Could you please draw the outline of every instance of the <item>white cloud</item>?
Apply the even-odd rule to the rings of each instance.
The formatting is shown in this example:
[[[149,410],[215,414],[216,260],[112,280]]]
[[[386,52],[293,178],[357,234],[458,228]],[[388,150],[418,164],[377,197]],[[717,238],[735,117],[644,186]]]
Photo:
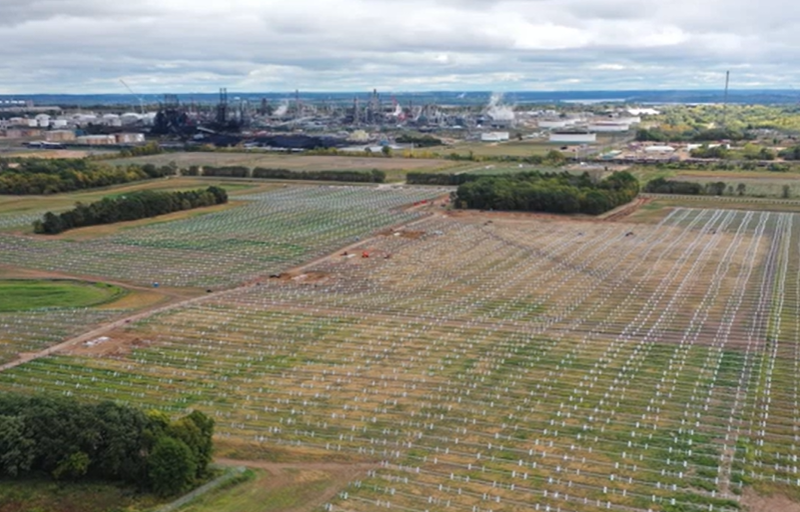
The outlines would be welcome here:
[[[124,92],[117,80],[122,77],[141,93],[211,91],[223,85],[232,90],[269,91],[370,89],[377,85],[394,90],[531,88],[542,89],[672,88],[712,87],[727,68],[733,70],[732,86],[791,87],[800,73],[785,64],[800,57],[800,19],[785,15],[793,9],[786,0],[674,0],[668,3],[645,0],[363,0],[229,0],[225,2],[198,2],[194,0],[138,0],[134,2],[109,2],[105,0],[1,0],[0,5],[0,39],[3,43],[0,64],[0,92],[19,93],[50,92]],[[737,81],[738,70],[752,74]]]

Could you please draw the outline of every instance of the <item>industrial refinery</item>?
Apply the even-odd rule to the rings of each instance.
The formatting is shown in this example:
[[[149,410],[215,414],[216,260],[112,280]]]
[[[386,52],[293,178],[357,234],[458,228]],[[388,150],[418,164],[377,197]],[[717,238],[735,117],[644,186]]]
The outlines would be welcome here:
[[[165,145],[262,148],[267,150],[290,151],[331,148],[353,151],[363,151],[388,145],[398,150],[418,144],[426,134],[440,142],[476,141],[489,144],[515,140],[533,140],[556,145],[595,144],[598,134],[616,134],[623,137],[646,116],[659,113],[651,109],[599,109],[579,104],[555,104],[547,108],[500,94],[465,94],[449,97],[386,94],[376,90],[347,99],[341,95],[322,97],[296,91],[280,98],[229,93],[224,87],[212,101],[166,94],[156,100],[131,94],[137,101],[123,105],[103,105],[92,108],[63,105],[34,105],[30,102],[8,100],[0,105],[0,138],[24,140],[35,146],[126,146],[155,141]]]

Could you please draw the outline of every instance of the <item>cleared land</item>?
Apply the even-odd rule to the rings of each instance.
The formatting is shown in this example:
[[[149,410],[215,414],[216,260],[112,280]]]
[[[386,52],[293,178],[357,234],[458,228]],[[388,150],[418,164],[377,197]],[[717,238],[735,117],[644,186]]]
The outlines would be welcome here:
[[[121,288],[111,285],[100,283],[90,283],[74,281],[38,280],[0,280],[0,313],[5,312],[21,311],[46,308],[83,307],[94,306],[112,301],[121,297],[126,293]]]
[[[800,217],[790,213],[675,208],[654,224],[549,219],[438,215],[416,222],[407,234],[386,232],[283,278],[235,289],[133,322],[108,335],[128,348],[108,354],[64,354],[38,359],[0,374],[0,391],[52,391],[92,399],[111,398],[176,413],[193,407],[216,417],[220,450],[281,459],[373,463],[377,466],[329,501],[332,510],[365,511],[388,507],[412,511],[451,509],[458,510],[666,511],[735,510],[749,486],[798,498],[796,468],[800,381]],[[313,204],[326,203],[329,218],[336,209],[322,187]],[[348,195],[340,208],[354,208]],[[294,194],[282,207],[298,202]]]

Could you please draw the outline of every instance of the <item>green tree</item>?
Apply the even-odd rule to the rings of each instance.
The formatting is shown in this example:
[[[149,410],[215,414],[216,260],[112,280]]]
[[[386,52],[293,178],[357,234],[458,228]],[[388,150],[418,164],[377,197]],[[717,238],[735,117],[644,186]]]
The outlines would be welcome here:
[[[32,469],[35,453],[35,441],[26,430],[25,421],[21,416],[0,416],[0,475],[15,477],[28,472]]]
[[[736,190],[739,196],[744,196],[746,191],[746,184],[742,183],[739,183],[736,188]]]
[[[383,145],[381,149],[383,156],[390,158],[393,156],[391,147],[387,145]]]
[[[214,427],[214,421],[200,411],[195,411],[188,415],[172,423],[167,429],[167,433],[170,437],[181,441],[191,450],[195,467],[197,477],[202,477],[205,473],[208,465],[212,459],[212,454],[213,444],[212,439]]]
[[[163,436],[156,441],[147,463],[147,470],[150,486],[154,492],[162,496],[167,496],[179,493],[189,488],[194,481],[197,469],[192,450],[181,440]]]
[[[69,479],[76,480],[84,476],[88,472],[91,462],[89,455],[81,451],[73,453],[60,462],[53,472],[53,476],[56,480]]]

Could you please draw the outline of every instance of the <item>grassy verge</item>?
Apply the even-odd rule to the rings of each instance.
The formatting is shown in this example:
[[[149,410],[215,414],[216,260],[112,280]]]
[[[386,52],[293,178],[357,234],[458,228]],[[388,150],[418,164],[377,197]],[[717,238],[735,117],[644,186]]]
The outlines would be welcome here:
[[[319,505],[318,500],[331,488],[339,488],[339,484],[329,472],[295,469],[287,469],[278,474],[260,470],[248,470],[238,479],[230,484],[209,493],[180,509],[180,512],[234,512],[256,510],[263,512],[275,512],[293,510],[311,509]]]
[[[61,484],[48,479],[34,480],[0,480],[0,512],[109,512],[126,511],[135,512],[149,510],[161,502],[152,495],[138,493],[134,487],[98,482],[88,482]]]

